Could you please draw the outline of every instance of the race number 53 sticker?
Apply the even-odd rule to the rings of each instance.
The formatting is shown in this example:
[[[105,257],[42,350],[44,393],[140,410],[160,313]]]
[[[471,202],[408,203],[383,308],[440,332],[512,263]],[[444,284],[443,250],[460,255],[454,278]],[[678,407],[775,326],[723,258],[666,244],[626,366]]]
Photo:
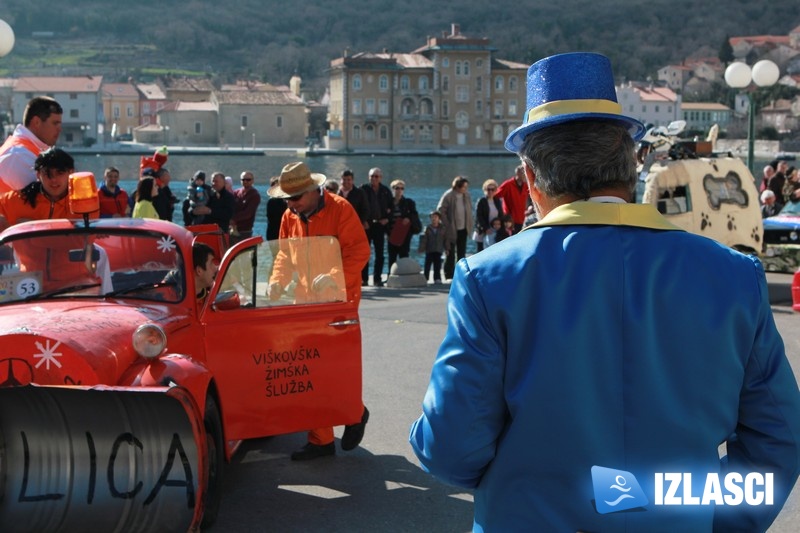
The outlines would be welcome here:
[[[38,294],[41,288],[38,279],[31,277],[25,277],[17,282],[15,288],[16,296],[22,299]]]

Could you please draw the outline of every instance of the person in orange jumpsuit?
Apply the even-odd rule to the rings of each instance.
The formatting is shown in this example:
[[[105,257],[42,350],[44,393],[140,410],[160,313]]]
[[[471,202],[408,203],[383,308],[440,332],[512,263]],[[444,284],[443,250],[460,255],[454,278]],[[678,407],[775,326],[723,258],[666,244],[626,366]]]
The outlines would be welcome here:
[[[312,173],[303,162],[289,163],[283,168],[277,184],[267,190],[270,197],[287,199],[288,207],[281,221],[279,239],[287,239],[295,237],[332,236],[338,239],[341,250],[342,272],[331,272],[315,275],[313,279],[300,279],[295,293],[297,301],[313,301],[315,291],[327,291],[339,284],[342,277],[346,288],[346,298],[358,304],[361,296],[361,271],[370,257],[370,248],[359,217],[348,201],[323,189],[327,177],[322,174]],[[334,433],[331,427],[309,430],[307,445],[292,454],[292,460],[306,460],[335,454]],[[290,248],[286,247],[277,255],[268,291],[271,299],[278,299],[295,271]],[[346,426],[341,441],[342,450],[352,450],[360,444],[370,412],[364,407],[361,422]]]
[[[34,167],[37,174],[37,180],[18,191],[10,191],[0,196],[0,229],[22,222],[30,220],[65,218],[77,218],[70,210],[67,197],[68,191],[69,175],[74,172],[74,160],[68,153],[59,148],[51,148],[41,153],[35,160]],[[94,211],[89,218],[97,218],[100,214]]]

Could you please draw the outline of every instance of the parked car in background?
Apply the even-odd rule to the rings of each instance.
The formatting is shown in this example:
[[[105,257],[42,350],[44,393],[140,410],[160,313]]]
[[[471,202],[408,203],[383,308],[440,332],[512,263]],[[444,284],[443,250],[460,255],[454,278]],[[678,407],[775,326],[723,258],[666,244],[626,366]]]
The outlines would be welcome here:
[[[764,219],[764,249],[761,259],[767,271],[794,273],[800,266],[800,202],[788,202],[777,215]]]

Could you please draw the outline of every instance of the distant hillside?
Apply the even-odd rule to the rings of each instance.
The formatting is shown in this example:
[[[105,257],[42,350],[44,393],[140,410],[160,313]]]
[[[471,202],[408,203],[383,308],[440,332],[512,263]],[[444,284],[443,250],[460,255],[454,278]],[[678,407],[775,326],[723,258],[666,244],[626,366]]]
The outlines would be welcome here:
[[[11,24],[17,36],[17,45],[10,55],[0,60],[0,75],[65,74],[99,73],[118,81],[145,73],[175,72],[206,73],[224,80],[246,76],[284,84],[296,71],[309,86],[324,87],[330,60],[341,55],[346,47],[353,51],[412,51],[425,43],[427,36],[440,35],[456,22],[464,35],[490,38],[499,58],[528,63],[552,53],[580,50],[600,51],[611,58],[617,74],[633,80],[655,75],[657,68],[681,60],[703,46],[719,51],[727,36],[768,34],[783,35],[800,24],[796,0],[771,0],[767,2],[724,0],[708,3],[673,0],[572,0],[554,1],[466,0],[451,2],[368,0],[325,1],[321,0],[227,0],[223,2],[203,0],[139,0],[132,2],[77,0],[55,3],[48,0],[3,0],[0,4],[0,17]],[[35,32],[53,32],[53,36],[33,36]]]

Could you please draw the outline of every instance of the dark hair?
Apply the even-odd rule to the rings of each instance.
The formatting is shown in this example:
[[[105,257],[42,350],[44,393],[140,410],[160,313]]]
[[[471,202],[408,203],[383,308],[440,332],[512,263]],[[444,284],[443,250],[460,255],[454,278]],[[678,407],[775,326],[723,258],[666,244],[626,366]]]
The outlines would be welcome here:
[[[26,106],[23,115],[23,126],[28,127],[34,117],[39,117],[41,121],[45,121],[53,114],[63,114],[63,109],[59,103],[53,98],[46,96],[38,96],[31,99]]]
[[[155,178],[151,177],[145,177],[140,179],[137,185],[137,189],[135,195],[136,201],[145,200],[152,201],[153,197],[152,193],[152,189],[155,182]]]
[[[192,247],[192,252],[193,268],[200,267],[205,268],[205,265],[209,256],[215,256],[213,249],[208,244],[200,242],[195,242]]]
[[[465,178],[461,176],[456,176],[453,181],[452,184],[452,189],[455,190],[461,188],[463,185],[468,183],[468,179]]]
[[[45,169],[49,170],[54,169],[61,171],[71,170],[75,169],[74,160],[67,152],[60,148],[52,147],[39,154],[35,160],[34,165],[34,170],[38,172],[40,170]]]
[[[341,173],[341,177],[348,176],[349,176],[353,177],[354,175],[352,170],[350,169],[346,169]]]

